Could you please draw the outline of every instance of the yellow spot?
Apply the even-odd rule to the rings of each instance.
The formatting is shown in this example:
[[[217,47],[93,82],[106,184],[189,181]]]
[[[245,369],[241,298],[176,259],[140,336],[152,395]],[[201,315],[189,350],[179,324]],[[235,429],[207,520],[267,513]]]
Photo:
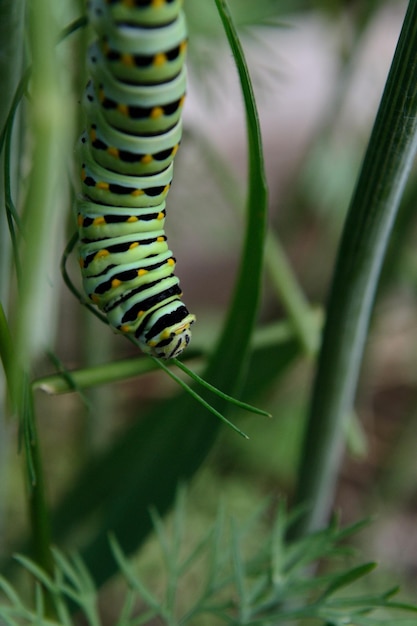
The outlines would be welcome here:
[[[137,318],[140,318],[145,312],[142,310],[137,313]]]
[[[165,217],[163,212],[159,212],[157,218],[157,220],[163,220],[164,218]]]
[[[125,221],[128,223],[132,223],[138,221],[138,218],[135,216],[131,216]]]
[[[103,89],[101,87],[99,90],[99,101],[102,103],[105,99],[105,94]]]
[[[99,297],[97,296],[98,295],[93,293],[93,294],[90,295],[90,299],[94,302],[93,303],[97,305],[99,302]]]
[[[96,184],[96,188],[99,189],[108,191],[109,189],[109,183],[107,183],[103,181],[97,181]]]
[[[180,54],[186,53],[185,52],[187,48],[187,41],[185,40],[180,43]]]
[[[141,268],[143,269],[139,269],[137,273],[139,275],[137,276],[142,276],[148,273],[148,270]]]
[[[162,66],[167,62],[167,58],[166,54],[162,53],[158,53],[154,56],[153,61],[153,65],[157,67],[161,67]]]
[[[162,107],[158,106],[155,106],[151,111],[150,118],[153,119],[157,119],[163,116],[164,115],[164,111]]]
[[[81,256],[79,259],[79,264],[81,269],[83,269],[85,264],[85,262],[83,258]]]
[[[166,1],[167,0],[152,0],[151,6],[154,8],[160,8],[164,6]]]
[[[96,226],[102,225],[106,223],[104,216],[100,216],[100,217],[95,218],[93,222],[93,225]]]
[[[185,95],[184,95],[180,98],[179,103],[179,107],[183,107],[185,100]]]
[[[145,193],[144,190],[140,189],[134,189],[136,190],[132,191],[130,195],[131,195],[135,197],[142,195]]]
[[[149,341],[147,342],[149,347],[155,347],[157,344],[157,342],[153,340],[151,341]]]
[[[86,178],[87,177],[85,168],[82,168],[81,173],[81,179],[83,182]]]
[[[174,158],[177,153],[179,148],[179,144],[176,144],[173,148],[171,153]]]
[[[167,264],[171,266],[175,266],[175,262],[173,258],[172,257],[167,260]]]
[[[166,194],[167,194],[170,188],[170,183],[168,184],[164,187],[163,193]]]
[[[179,326],[177,330],[174,331],[176,335],[180,334],[186,329],[190,327],[190,325],[189,323],[185,323],[180,326]]]
[[[135,65],[133,57],[131,54],[124,53],[123,55],[122,53],[121,60],[122,64],[129,67],[133,67]]]
[[[130,331],[130,327],[127,325],[124,325],[120,326],[120,331],[124,333],[129,333]]]
[[[122,283],[122,281],[116,278],[112,280],[111,283],[112,288],[115,288],[121,285]]]
[[[90,131],[90,139],[93,143],[95,141],[97,137],[96,130],[93,128],[91,128]]]
[[[130,244],[129,248],[130,250],[135,248],[139,246],[139,242],[132,242],[134,243]]]
[[[171,332],[167,329],[161,333],[161,340],[169,339]]]
[[[111,50],[109,45],[108,42],[109,41],[103,40],[102,43],[102,48],[105,55],[107,56]]]
[[[107,153],[112,156],[116,158],[119,158],[119,150],[115,147],[108,147],[107,149]]]
[[[83,214],[78,214],[77,219],[77,223],[78,227],[81,227],[83,224],[84,219],[82,215]]]
[[[153,159],[152,155],[148,154],[147,154],[141,157],[141,163],[146,165],[147,164],[151,163],[153,160]]]
[[[106,249],[102,249],[97,252],[94,258],[95,260],[98,259],[108,256],[110,254],[108,250]]]
[[[122,103],[118,103],[117,105],[117,109],[119,113],[123,115],[128,117],[129,115],[128,107],[127,105]]]
[[[158,242],[164,242],[165,240],[166,239],[162,236],[158,236],[156,240]]]

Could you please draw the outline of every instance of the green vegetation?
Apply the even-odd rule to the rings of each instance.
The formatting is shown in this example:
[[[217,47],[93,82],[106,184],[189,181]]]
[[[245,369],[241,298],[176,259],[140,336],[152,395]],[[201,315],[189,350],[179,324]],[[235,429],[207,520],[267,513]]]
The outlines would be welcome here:
[[[230,119],[242,118],[240,133],[246,128],[246,170],[225,158],[230,145],[187,117],[169,210],[168,233],[173,239],[187,304],[195,306],[198,322],[192,344],[178,362],[163,366],[111,332],[83,301],[76,263],[72,202],[73,145],[83,123],[78,104],[84,78],[80,80],[89,33],[82,5],[35,0],[28,6],[26,42],[24,34],[24,4],[0,2],[2,104],[0,110],[1,189],[0,244],[0,354],[3,376],[0,380],[0,537],[5,537],[0,580],[0,624],[75,624],[80,610],[88,624],[196,624],[317,624],[322,626],[416,624],[416,597],[396,601],[397,583],[412,588],[406,565],[386,561],[381,574],[371,574],[383,545],[384,519],[405,515],[413,490],[413,453],[409,444],[415,433],[415,362],[407,351],[415,339],[416,264],[412,239],[415,184],[407,184],[417,148],[417,2],[368,2],[364,8],[346,6],[338,0],[309,2],[196,0],[185,3],[190,33],[189,67],[192,108],[206,100],[207,125],[228,120],[229,81],[222,74],[225,56],[233,56],[237,98]],[[334,56],[332,86],[301,153],[276,197],[274,177],[266,174],[270,152],[286,154],[297,122],[288,134],[280,120],[292,60],[285,44],[293,34],[292,50],[305,60],[302,35],[316,30],[335,33],[325,49]],[[362,133],[340,115],[352,96],[366,45],[385,14],[398,16],[398,29],[390,18],[389,34],[399,39],[373,128]],[[349,484],[342,467],[363,469],[368,481]],[[273,122],[263,128],[262,106],[275,95]],[[381,399],[393,395],[389,436],[383,426],[391,415]],[[346,188],[352,196],[341,234]],[[260,408],[264,415],[247,415],[248,402]],[[382,437],[386,456],[378,456],[375,439]],[[300,88],[307,117],[309,88]],[[380,518],[367,526],[360,520],[377,513]],[[282,41],[275,58],[268,46]],[[346,546],[354,542],[359,549],[360,559]],[[188,506],[178,484],[186,482]],[[373,401],[374,425],[366,419]],[[336,505],[342,522],[330,518]],[[367,367],[361,368],[368,339]],[[22,580],[22,571],[29,573],[30,586]]]

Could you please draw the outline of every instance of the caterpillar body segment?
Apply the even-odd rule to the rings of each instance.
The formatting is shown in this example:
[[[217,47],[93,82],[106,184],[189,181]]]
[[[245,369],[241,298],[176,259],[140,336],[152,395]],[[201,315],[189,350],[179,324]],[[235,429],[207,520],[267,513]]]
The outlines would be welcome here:
[[[163,230],[165,221],[166,212],[164,203],[156,207],[152,207],[138,211],[129,207],[112,207],[110,210],[102,205],[84,200],[80,200],[78,204],[78,227],[80,238],[85,242],[120,236],[145,232],[150,234],[156,230]]]
[[[138,176],[160,173],[172,163],[180,144],[182,131],[182,125],[181,120],[166,132],[149,136],[143,136],[139,143],[137,137],[109,126],[103,117],[100,108],[87,101],[85,109],[87,116],[87,128],[84,141],[88,140],[90,157],[97,163],[108,169],[123,174]]]
[[[90,300],[105,313],[110,325],[118,332],[135,337],[143,352],[162,358],[172,358],[180,354],[191,340],[190,328],[195,319],[182,302],[179,281],[174,272],[176,260],[168,246],[164,230],[166,211],[166,198],[172,181],[173,161],[181,140],[181,111],[185,97],[186,75],[184,64],[187,41],[186,25],[180,0],[92,0],[88,6],[89,18],[97,36],[88,53],[88,68],[90,79],[85,91],[83,102],[86,119],[86,128],[79,141],[77,150],[80,167],[81,191],[76,208],[80,243],[79,253],[84,289]]]
[[[138,135],[152,135],[158,133],[165,132],[179,121],[184,101],[186,82],[186,73],[185,66],[172,80],[155,84],[138,84],[122,82],[114,77],[105,65],[104,59],[97,48],[89,51],[88,60],[88,70],[92,78],[93,93],[87,93],[87,99],[97,99],[107,122],[114,127]]]
[[[88,138],[83,134],[81,142],[85,141],[80,150],[81,162],[81,184],[83,194],[93,201],[110,206],[126,206],[134,208],[145,208],[159,205],[165,200],[171,184],[174,169],[172,164],[162,172],[142,177],[117,174],[97,164],[84,146],[88,146]]]
[[[97,46],[113,76],[127,83],[153,84],[167,81],[175,77],[180,71],[184,65],[187,43],[187,37],[185,19],[184,15],[180,12],[177,18],[163,27],[155,28],[136,26],[118,25],[110,19],[108,14],[93,15],[93,25],[98,34]]]
[[[136,25],[153,27],[169,23],[175,19],[179,14],[183,4],[183,0],[105,0],[104,4],[108,6],[111,15],[116,24],[125,25]],[[101,2],[94,2],[100,6]]]

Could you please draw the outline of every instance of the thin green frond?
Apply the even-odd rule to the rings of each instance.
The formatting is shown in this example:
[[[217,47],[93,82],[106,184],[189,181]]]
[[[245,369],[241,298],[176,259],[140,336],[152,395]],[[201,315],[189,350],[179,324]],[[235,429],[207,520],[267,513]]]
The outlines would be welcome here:
[[[177,359],[173,359],[175,365],[185,373],[193,380],[203,387],[207,389],[233,405],[241,409],[249,412],[267,417],[273,417],[270,413],[257,407],[248,404],[223,392],[203,379]]]
[[[15,557],[16,561],[20,563],[27,571],[31,573],[34,578],[38,581],[47,589],[52,592],[56,591],[55,583],[47,573],[38,565],[35,562],[23,555],[16,555]]]
[[[349,585],[366,575],[372,571],[377,567],[376,563],[369,563],[354,568],[345,572],[338,576],[335,576],[332,581],[324,591],[320,599],[323,600],[345,586]]]
[[[157,539],[164,555],[165,587],[156,592],[141,580],[134,565],[130,563],[113,534],[109,538],[110,547],[126,586],[126,595],[115,623],[119,626],[135,626],[148,623],[156,617],[163,626],[191,626],[198,617],[214,617],[227,624],[261,626],[298,624],[300,619],[319,619],[334,626],[349,624],[365,626],[383,626],[391,623],[407,625],[414,622],[406,614],[417,612],[417,606],[395,600],[396,588],[379,593],[374,591],[367,592],[366,582],[362,582],[374,568],[374,564],[365,564],[346,568],[342,560],[319,576],[314,573],[318,564],[324,567],[328,556],[338,552],[338,544],[344,532],[333,524],[319,533],[314,533],[294,542],[288,539],[288,516],[283,503],[279,506],[277,516],[269,534],[264,535],[263,546],[251,546],[251,539],[257,530],[255,522],[262,523],[260,515],[230,524],[223,511],[220,511],[212,533],[200,538],[196,537],[190,542],[188,530],[188,517],[183,491],[177,494],[178,508],[174,513],[171,532],[158,514],[153,513],[153,522],[157,532]],[[69,600],[73,600],[84,617],[91,626],[99,626],[100,622],[97,610],[97,592],[85,565],[78,555],[69,557],[54,548],[55,574],[54,581],[37,565],[24,557],[19,557],[20,563],[52,594],[58,615],[62,616],[61,626],[70,626],[68,619]],[[192,606],[184,606],[179,602],[181,590],[194,562],[192,556],[201,551],[206,553],[210,566],[207,580],[192,597]],[[39,596],[33,610],[27,607],[9,583],[0,578],[0,587],[10,605],[9,611],[6,605],[0,603],[0,616],[6,615],[12,620],[14,615],[30,623],[33,615],[42,621],[43,604]],[[303,560],[303,566],[290,569],[278,564],[279,559],[285,564],[292,560],[295,545],[302,546],[309,556]],[[141,612],[137,615],[133,607],[140,600]],[[189,556],[181,559],[185,547]],[[275,542],[279,536],[279,551]],[[384,610],[381,618],[378,609]],[[279,568],[279,578],[275,577]]]
[[[190,386],[176,375],[169,368],[163,361],[159,360],[157,362],[158,366],[162,369],[181,387],[195,400],[216,417],[244,438],[249,440],[249,438],[245,433],[229,420],[212,405],[207,401]]]

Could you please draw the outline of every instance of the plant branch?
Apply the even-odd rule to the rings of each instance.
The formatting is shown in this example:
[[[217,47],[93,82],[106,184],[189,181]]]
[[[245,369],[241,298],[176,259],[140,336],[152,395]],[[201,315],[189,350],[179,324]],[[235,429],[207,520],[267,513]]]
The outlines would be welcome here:
[[[332,502],[343,446],[343,422],[352,408],[369,322],[381,267],[400,200],[416,153],[417,141],[417,1],[411,0],[407,12],[382,99],[344,229],[331,290],[322,347],[312,397],[304,444],[301,455],[296,504],[305,503],[311,505],[309,512],[295,532],[299,534],[321,527],[326,521]]]

